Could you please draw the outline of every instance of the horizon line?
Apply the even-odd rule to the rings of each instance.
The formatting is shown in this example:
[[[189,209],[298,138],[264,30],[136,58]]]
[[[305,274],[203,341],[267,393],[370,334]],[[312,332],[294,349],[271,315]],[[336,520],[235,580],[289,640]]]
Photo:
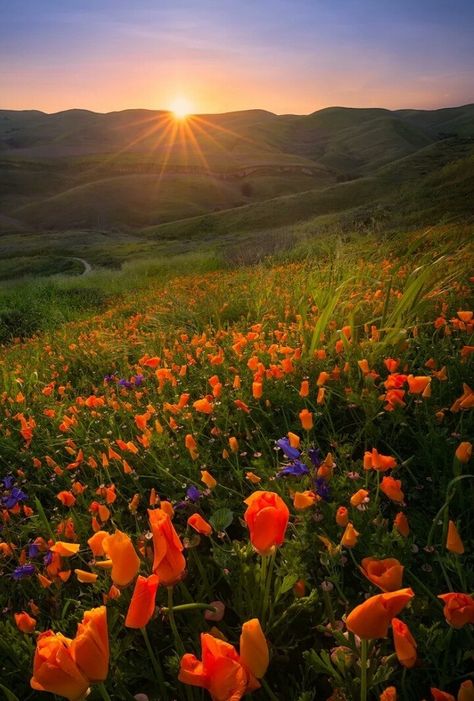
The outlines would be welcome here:
[[[250,112],[263,112],[278,117],[292,116],[297,117],[305,117],[313,115],[317,113],[333,109],[358,110],[379,110],[389,112],[415,111],[424,112],[431,112],[449,109],[458,109],[464,107],[469,107],[474,105],[474,101],[461,104],[449,105],[442,107],[428,108],[422,108],[404,107],[393,109],[382,107],[331,105],[306,113],[295,113],[287,112],[277,113],[267,109],[258,107],[248,108],[218,112],[191,112],[186,116],[189,118],[203,116],[218,116]],[[87,112],[91,114],[102,115],[104,116],[124,112],[149,112],[167,114],[173,114],[173,109],[156,109],[144,107],[134,107],[109,110],[110,111],[101,111],[78,107],[72,107],[60,110],[49,112],[33,108],[25,108],[17,109],[5,107],[0,107],[0,112],[35,112],[49,116],[53,116],[67,112]]]

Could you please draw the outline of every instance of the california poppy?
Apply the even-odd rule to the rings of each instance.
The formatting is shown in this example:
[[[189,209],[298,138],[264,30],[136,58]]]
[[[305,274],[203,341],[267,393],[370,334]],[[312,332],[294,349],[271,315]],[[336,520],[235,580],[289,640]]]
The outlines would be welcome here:
[[[30,616],[27,612],[23,611],[23,612],[14,614],[15,623],[17,627],[21,632],[26,633],[33,633],[35,629],[37,623],[36,619]]]
[[[349,630],[363,639],[370,639],[386,637],[390,622],[406,605],[415,594],[410,587],[392,592],[385,593],[373,596],[354,608],[349,614],[346,620],[346,625]]]
[[[203,535],[209,536],[212,532],[212,527],[199,513],[194,513],[189,517],[187,522],[189,526],[199,533]]]
[[[126,586],[135,578],[140,566],[140,561],[138,556],[128,535],[117,529],[114,535],[109,535],[103,539],[102,543],[103,549],[108,557],[113,561],[111,576],[114,583],[119,586]]]
[[[356,530],[351,522],[348,522],[346,526],[345,530],[341,539],[341,545],[346,548],[350,548],[354,547],[357,543],[358,536],[361,535]]]
[[[250,540],[256,551],[262,556],[270,554],[275,546],[280,546],[283,542],[289,518],[289,510],[285,503],[278,494],[268,491],[256,491],[247,498],[244,502],[248,507],[244,514],[244,518],[250,532]]]
[[[184,573],[186,565],[185,559],[182,553],[183,546],[175,530],[168,514],[162,508],[148,511],[153,540],[154,551],[153,572],[158,575],[160,581],[163,586],[171,586],[180,580]]]
[[[391,622],[394,640],[396,654],[400,664],[409,669],[415,665],[417,655],[416,651],[417,645],[407,625],[399,619],[393,618]]]
[[[443,613],[448,624],[455,628],[460,628],[469,623],[474,624],[474,597],[468,594],[455,592],[440,595],[438,596],[444,603]]]
[[[380,490],[390,499],[395,502],[400,503],[404,501],[404,494],[401,488],[401,481],[389,476],[385,476],[382,480],[380,484]]]
[[[72,656],[70,646],[72,641],[61,634],[49,630],[38,635],[33,667],[33,675],[30,681],[31,688],[40,691],[46,691],[64,697],[70,701],[78,701],[84,698],[90,684],[89,680],[80,669]]]
[[[154,611],[156,594],[159,582],[159,577],[155,574],[145,577],[139,575],[136,581],[134,591],[129,606],[125,621],[125,626],[131,628],[142,628],[147,625]]]
[[[454,696],[447,692],[442,691],[436,688],[431,688],[430,690],[431,692],[433,701],[456,701],[454,697]]]
[[[361,563],[361,571],[372,583],[379,587],[382,591],[386,592],[399,590],[402,585],[403,572],[404,568],[396,558],[389,558],[381,560],[371,557],[363,559]]]
[[[92,682],[101,682],[107,678],[109,662],[109,645],[106,606],[101,606],[85,612],[82,622],[78,624],[77,633],[70,646],[71,655],[83,674]]]
[[[449,520],[448,532],[447,534],[446,549],[449,551],[460,555],[464,553],[464,545],[460,537],[455,524],[452,520]]]

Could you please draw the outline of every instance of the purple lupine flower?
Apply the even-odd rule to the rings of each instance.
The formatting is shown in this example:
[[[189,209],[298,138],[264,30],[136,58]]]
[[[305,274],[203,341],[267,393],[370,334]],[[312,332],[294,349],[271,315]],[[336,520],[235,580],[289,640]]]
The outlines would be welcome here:
[[[299,450],[292,447],[288,438],[284,437],[276,441],[276,445],[281,449],[287,458],[291,460],[295,460],[299,458],[301,454]]]
[[[118,383],[119,385],[127,389],[131,389],[133,386],[133,384],[129,381],[123,378],[118,381]]]
[[[109,383],[114,382],[115,378],[115,375],[113,374],[109,374],[104,376],[104,382]]]
[[[39,549],[38,545],[34,543],[30,543],[28,546],[28,556],[29,558],[33,558],[37,557],[39,553]]]
[[[1,481],[5,489],[10,490],[13,486],[15,479],[12,475],[8,475],[4,477]]]
[[[14,508],[18,503],[27,499],[27,494],[17,487],[13,487],[10,492],[10,493],[3,497],[1,501],[3,506],[8,509]]]
[[[11,576],[16,582],[26,577],[31,576],[35,573],[35,566],[32,564],[26,564],[17,567],[13,572]]]
[[[202,494],[198,488],[193,485],[192,485],[187,488],[186,493],[186,498],[192,502],[196,502],[201,498]]]
[[[45,566],[49,566],[51,563],[53,559],[53,553],[49,551],[48,551],[44,557],[43,560]]]
[[[314,483],[316,492],[323,500],[328,501],[331,495],[330,488],[327,483],[323,478],[317,478]]]
[[[285,466],[277,473],[276,477],[279,478],[286,476],[292,476],[299,477],[304,475],[309,474],[309,470],[306,464],[298,460],[294,460],[293,462]]]
[[[308,451],[308,455],[312,463],[315,467],[319,467],[321,465],[322,461],[322,453],[320,449],[318,448],[313,448],[309,450]]]
[[[144,381],[144,376],[140,374],[136,375],[135,375],[133,379],[136,387],[140,387],[141,385]]]

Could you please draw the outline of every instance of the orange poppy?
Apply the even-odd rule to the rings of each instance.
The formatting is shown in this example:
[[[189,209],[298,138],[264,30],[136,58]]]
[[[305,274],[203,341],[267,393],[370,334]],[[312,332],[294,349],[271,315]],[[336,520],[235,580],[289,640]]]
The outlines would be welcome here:
[[[415,594],[410,587],[392,592],[385,593],[370,597],[361,604],[355,607],[348,615],[346,621],[346,625],[349,630],[363,639],[370,639],[386,637],[390,622],[406,605]]]
[[[361,566],[361,571],[372,583],[379,587],[382,591],[387,592],[399,590],[402,586],[402,580],[404,568],[396,558],[389,558],[381,560],[370,557],[362,559]]]
[[[147,625],[154,612],[156,594],[159,582],[159,578],[155,573],[148,577],[138,576],[125,620],[125,626],[131,628],[142,628]]]
[[[416,651],[417,645],[407,625],[399,619],[393,618],[391,622],[394,640],[395,651],[400,664],[409,669],[415,665],[417,657],[417,653]]]
[[[469,623],[474,625],[474,597],[464,593],[453,592],[437,596],[444,602],[443,613],[448,624],[455,628],[460,628]]]
[[[163,586],[170,586],[178,582],[183,576],[186,566],[186,562],[182,552],[183,546],[175,530],[168,514],[163,509],[156,509],[154,510],[148,510],[149,520],[153,538],[154,552],[153,572],[158,575],[160,581]]]
[[[266,491],[256,491],[247,498],[244,502],[248,507],[244,514],[244,518],[250,532],[250,539],[253,546],[260,555],[269,555],[276,546],[280,546],[283,542],[289,518],[289,510],[285,503],[277,493]]]

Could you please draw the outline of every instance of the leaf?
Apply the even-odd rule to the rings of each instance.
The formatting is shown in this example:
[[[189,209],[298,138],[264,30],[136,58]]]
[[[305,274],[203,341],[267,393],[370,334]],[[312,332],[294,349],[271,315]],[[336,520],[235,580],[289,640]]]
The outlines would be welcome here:
[[[233,520],[234,515],[232,511],[225,507],[220,509],[219,509],[210,516],[209,521],[213,527],[217,532],[221,532],[227,529],[231,524]]]
[[[291,589],[298,579],[298,575],[294,574],[286,574],[281,583],[280,590],[280,594],[284,594],[285,593]]]
[[[0,689],[3,693],[6,700],[7,701],[20,701],[18,697],[6,687],[0,683]]]

